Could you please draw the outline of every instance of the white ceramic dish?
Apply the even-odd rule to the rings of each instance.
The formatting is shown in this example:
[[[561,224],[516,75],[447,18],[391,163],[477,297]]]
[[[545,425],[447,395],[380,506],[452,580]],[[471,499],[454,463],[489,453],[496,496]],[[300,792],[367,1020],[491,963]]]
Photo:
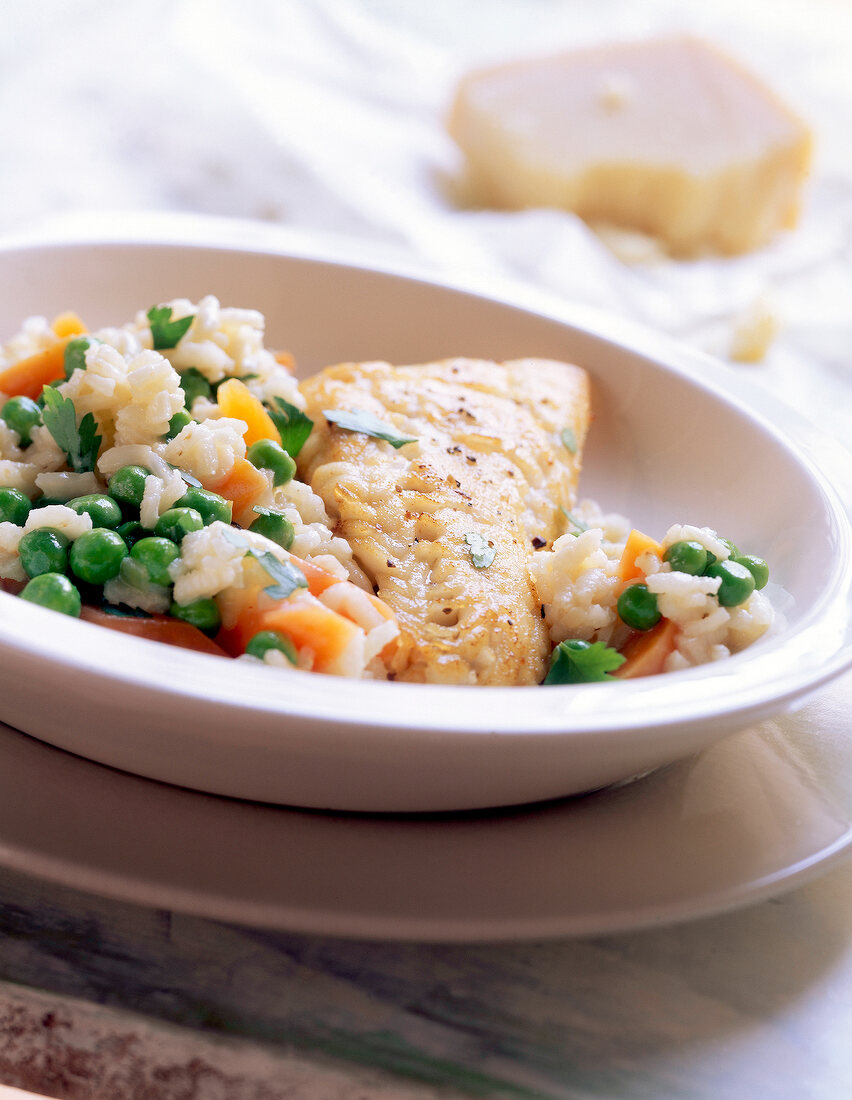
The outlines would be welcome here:
[[[636,783],[539,806],[456,815],[384,816],[316,813],[211,796],[131,776],[60,751],[0,725],[0,866],[54,883],[132,903],[246,925],[307,934],[386,940],[475,941],[597,934],[656,926],[726,911],[799,886],[838,863],[852,848],[852,714],[848,705],[852,677],[846,676],[799,710],[735,734]]]
[[[771,562],[774,579],[793,596],[786,629],[733,659],[687,673],[616,684],[540,689],[466,689],[347,681],[295,673],[285,677],[220,661],[121,636],[0,596],[0,718],[48,742],[120,768],[188,787],[264,801],[320,808],[393,811],[448,810],[522,803],[600,787],[687,755],[733,731],[796,706],[852,662],[849,625],[852,564],[848,454],[784,407],[755,392],[722,366],[618,320],[550,304],[535,309],[400,274],[340,262],[273,233],[265,245],[241,243],[239,234],[202,225],[207,244],[190,223],[157,236],[139,223],[122,234],[10,241],[0,250],[0,331],[11,334],[28,314],[76,309],[92,327],[124,320],[136,309],[175,296],[217,295],[224,303],[257,307],[267,315],[269,343],[292,350],[304,373],[342,359],[384,358],[403,363],[456,354],[506,358],[534,355],[576,360],[593,375],[596,414],[581,491],[660,534],[673,522],[705,522]]]

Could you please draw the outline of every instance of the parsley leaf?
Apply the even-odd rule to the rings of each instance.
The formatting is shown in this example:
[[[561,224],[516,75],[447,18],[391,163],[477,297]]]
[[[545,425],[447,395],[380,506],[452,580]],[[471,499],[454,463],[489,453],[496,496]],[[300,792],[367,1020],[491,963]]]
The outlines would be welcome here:
[[[76,419],[76,410],[72,400],[61,395],[56,388],[45,386],[43,390],[44,409],[42,418],[43,422],[59,447],[65,452],[69,466],[76,472],[93,472],[102,438],[97,433],[97,425],[92,412],[85,413],[78,427]]]
[[[380,420],[370,413],[363,410],[354,409],[352,410],[323,410],[323,414],[327,419],[345,430],[364,433],[369,436],[383,440],[387,442],[397,450],[408,443],[416,441],[416,437],[403,436],[392,426]]]
[[[182,371],[180,377],[180,386],[184,393],[186,409],[190,410],[195,399],[200,396],[210,399],[213,395],[213,388],[207,378],[196,367],[189,367]]]
[[[559,508],[571,524],[576,530],[572,533],[583,532],[589,530],[589,527],[570,512],[562,506]]]
[[[264,591],[274,599],[285,599],[298,589],[308,587],[308,582],[303,572],[289,560],[282,562],[269,551],[259,552],[249,546],[245,539],[234,528],[228,527],[224,532],[227,539],[233,546],[245,549],[246,555],[253,557],[276,583],[265,587]]]
[[[311,433],[313,426],[313,421],[300,409],[279,396],[275,396],[273,400],[274,408],[270,407],[268,411],[279,433],[283,449],[294,458],[298,455],[302,447]]]
[[[257,514],[262,516],[285,517],[286,519],[286,514],[283,509],[276,507],[267,507],[258,505],[254,505],[251,510]]]
[[[543,682],[546,685],[571,684],[612,680],[610,673],[620,667],[625,661],[624,656],[601,642],[590,643],[582,640],[569,639],[560,643],[552,653],[551,667]]]
[[[577,450],[577,441],[575,433],[571,427],[564,427],[560,433],[560,438],[565,447],[573,454],[576,454]]]
[[[170,306],[152,306],[146,314],[150,324],[154,349],[159,350],[174,348],[186,333],[194,320],[192,314],[172,321],[172,310]]]
[[[299,588],[308,588],[308,582],[303,572],[290,561],[282,562],[270,552],[257,553],[254,549],[248,552],[253,556],[276,583],[265,587],[264,591],[274,599],[285,599]]]
[[[243,549],[247,555],[251,551],[247,542],[240,532],[230,525],[226,525],[222,533],[223,537],[234,547]]]
[[[486,568],[492,564],[496,555],[496,549],[490,545],[487,539],[481,534],[477,532],[472,532],[464,534],[464,540],[468,546],[471,559],[475,568],[480,569]]]
[[[189,485],[196,488],[203,488],[202,482],[192,474],[171,463],[166,463],[169,467],[179,473],[182,479]]]

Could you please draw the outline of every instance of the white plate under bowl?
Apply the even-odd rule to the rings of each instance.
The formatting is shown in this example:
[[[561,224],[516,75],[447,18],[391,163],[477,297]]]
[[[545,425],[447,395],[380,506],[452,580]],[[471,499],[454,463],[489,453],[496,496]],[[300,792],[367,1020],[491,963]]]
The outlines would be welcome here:
[[[794,714],[781,715],[711,745],[635,783],[541,805],[450,815],[373,815],[320,813],[212,796],[132,776],[58,750],[0,725],[0,867],[112,899],[246,925],[292,932],[384,940],[477,941],[610,933],[666,924],[730,910],[798,887],[846,858],[852,848],[852,674],[830,685]],[[88,910],[87,900],[64,897],[61,906]],[[16,884],[3,880],[6,901],[14,898]]]
[[[592,374],[595,416],[581,490],[658,536],[673,522],[708,524],[770,562],[775,581],[791,596],[785,628],[736,657],[701,669],[631,682],[547,688],[461,688],[351,681],[294,672],[285,675],[221,660],[133,639],[0,595],[0,719],[37,737],[102,763],[175,784],[222,794],[303,807],[380,811],[441,811],[525,803],[600,787],[673,761],[766,717],[792,709],[851,664],[850,619],[852,564],[848,454],[782,405],[753,390],[722,365],[617,319],[553,304],[532,308],[396,272],[349,263],[271,232],[265,244],[241,242],[234,229],[190,222],[161,233],[141,223],[122,232],[8,241],[0,249],[0,332],[11,335],[26,315],[74,309],[93,327],[120,322],[159,300],[215,294],[224,304],[254,307],[266,313],[269,345],[291,349],[304,374],[344,359],[384,358],[402,363],[456,355],[502,358],[543,356],[579,362]]]

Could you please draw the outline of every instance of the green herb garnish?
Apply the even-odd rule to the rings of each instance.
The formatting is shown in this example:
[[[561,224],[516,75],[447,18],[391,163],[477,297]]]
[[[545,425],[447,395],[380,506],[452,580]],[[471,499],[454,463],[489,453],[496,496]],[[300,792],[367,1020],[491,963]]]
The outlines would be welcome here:
[[[264,591],[274,599],[287,599],[296,589],[308,587],[308,582],[303,572],[290,561],[282,562],[269,551],[259,552],[250,546],[240,533],[229,527],[224,532],[227,539],[232,545],[244,549],[247,556],[253,557],[276,583],[265,587]]]
[[[543,683],[547,685],[575,684],[579,683],[605,681],[615,679],[610,674],[624,663],[625,657],[614,649],[601,642],[590,643],[586,641],[572,639],[561,642],[553,651],[550,669]]]
[[[264,587],[264,591],[274,599],[284,599],[288,597],[299,588],[308,588],[308,582],[303,572],[289,561],[283,563],[270,552],[259,553],[251,548],[249,552],[277,584]]]
[[[162,350],[174,348],[186,333],[194,320],[192,314],[172,321],[172,308],[168,306],[154,306],[148,310],[147,315],[150,325],[154,350]]]
[[[65,378],[69,380],[76,369],[85,370],[86,366],[85,358],[86,352],[89,348],[102,342],[93,336],[84,335],[70,340],[66,345],[64,351],[64,368]]]
[[[380,420],[370,413],[363,410],[354,409],[352,410],[323,410],[323,414],[327,419],[345,430],[363,433],[369,436],[383,440],[387,442],[397,450],[409,442],[416,442],[416,437],[403,436],[392,426]]]
[[[269,414],[279,433],[283,449],[294,458],[298,455],[302,447],[311,433],[313,426],[313,421],[300,409],[279,396],[272,398],[274,407],[268,407]]]
[[[182,371],[180,377],[180,385],[184,395],[186,408],[190,410],[197,397],[213,398],[213,388],[208,379],[196,367],[190,367]]]
[[[480,569],[486,568],[492,564],[496,555],[496,550],[483,535],[477,532],[471,532],[464,535],[464,540],[468,546],[471,559],[475,568]]]
[[[222,533],[228,542],[235,547],[243,549],[247,554],[249,551],[249,546],[246,540],[239,531],[227,524]]]
[[[560,438],[565,447],[573,454],[576,454],[577,450],[577,441],[575,433],[573,429],[569,427],[564,427],[560,433]]]
[[[42,395],[44,401],[43,422],[59,447],[65,452],[69,466],[76,472],[90,472],[94,470],[99,449],[102,439],[97,433],[97,424],[91,411],[86,413],[77,426],[76,410],[72,400],[61,395],[56,388],[45,386]]]
[[[193,475],[172,463],[168,462],[166,464],[171,469],[179,473],[181,477],[187,484],[197,488],[203,488],[201,481]]]
[[[582,532],[589,530],[589,526],[578,519],[570,512],[561,505],[560,509],[565,516],[577,531]]]

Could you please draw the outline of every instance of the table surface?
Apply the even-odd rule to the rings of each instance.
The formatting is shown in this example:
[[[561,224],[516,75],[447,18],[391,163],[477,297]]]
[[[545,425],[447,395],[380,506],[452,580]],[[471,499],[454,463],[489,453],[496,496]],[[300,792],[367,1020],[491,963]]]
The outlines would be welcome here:
[[[577,940],[493,945],[439,945],[354,942],[254,930],[104,900],[9,873],[1,874],[0,1079],[53,1096],[141,1097],[143,1081],[160,1096],[306,1097],[338,1100],[481,1096],[505,1098],[644,1097],[802,1097],[838,1100],[852,1089],[849,1037],[852,1020],[852,869],[846,864],[780,899],[677,927]]]
[[[365,0],[147,0],[106,7],[97,0],[46,0],[5,13],[0,36],[0,123],[5,141],[0,232],[83,211],[173,211],[265,220],[340,237],[459,276],[489,271],[634,317],[724,357],[739,317],[768,298],[782,326],[763,363],[746,368],[751,376],[848,442],[852,327],[852,145],[848,131],[852,13],[838,0],[765,4],[602,1],[592,12],[578,0],[475,0],[466,5]],[[200,1097],[411,1100],[443,1097],[556,1098],[837,1098],[852,1095],[852,868],[848,861],[783,897],[678,926],[572,940],[480,945],[356,942],[247,928],[102,898],[0,868],[0,1082],[54,1097]],[[457,74],[480,61],[673,28],[691,30],[725,43],[793,100],[815,129],[818,154],[799,229],[759,254],[734,260],[678,264],[656,257],[627,264],[572,217],[541,211],[515,216],[465,210],[450,199],[454,154],[437,120]]]

